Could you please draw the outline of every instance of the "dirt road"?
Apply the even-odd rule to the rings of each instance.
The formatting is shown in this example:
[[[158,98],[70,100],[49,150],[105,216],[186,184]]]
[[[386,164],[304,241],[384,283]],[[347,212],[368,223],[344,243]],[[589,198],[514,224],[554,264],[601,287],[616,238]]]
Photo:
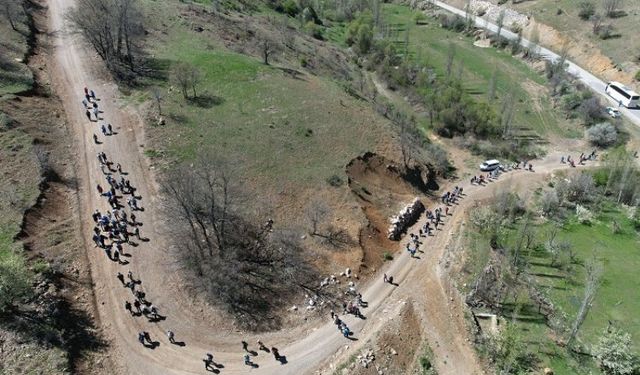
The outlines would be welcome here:
[[[181,291],[174,262],[169,256],[163,235],[158,188],[142,155],[144,140],[142,120],[133,111],[118,101],[118,88],[107,79],[91,49],[69,33],[64,15],[74,0],[49,0],[49,7],[54,56],[51,64],[54,88],[63,100],[64,108],[75,135],[81,218],[86,250],[89,255],[100,322],[111,344],[112,356],[121,374],[200,374],[205,373],[202,359],[207,351],[213,353],[215,362],[224,365],[220,370],[223,374],[247,373],[250,369],[242,363],[241,339],[253,344],[258,339],[229,328],[211,309],[199,301],[192,300]],[[327,321],[306,323],[288,330],[259,337],[269,346],[277,346],[288,361],[284,366],[265,353],[253,358],[258,367],[250,371],[259,374],[331,373],[330,365],[358,351],[387,319],[393,319],[399,301],[408,298],[416,299],[426,311],[425,334],[432,343],[436,343],[437,366],[441,374],[479,374],[481,368],[466,337],[461,304],[457,300],[451,301],[443,286],[438,263],[450,238],[445,231],[452,227],[450,223],[434,240],[424,246],[424,259],[412,259],[403,251],[384,271],[393,275],[400,285],[396,288],[382,282],[380,276],[361,288],[369,307],[363,311],[369,319],[345,318],[358,341],[350,341],[341,336],[334,325]],[[96,208],[105,211],[109,208],[105,199],[97,194],[94,186],[105,183],[96,154],[103,150],[111,160],[121,164],[141,198],[144,211],[137,216],[142,223],[142,235],[151,240],[126,249],[131,255],[124,266],[110,260],[91,242],[91,214]],[[133,301],[131,294],[115,277],[118,271],[126,274],[129,269],[142,281],[142,287],[149,299],[167,319],[157,323],[149,323],[143,317],[133,318],[123,307],[125,300]],[[100,136],[103,144],[95,145],[92,136],[100,133],[96,123],[87,121],[81,102],[85,85],[97,92],[105,121],[114,125],[117,134],[109,137]],[[498,184],[489,188],[467,188],[468,196],[449,219],[453,224],[463,217],[464,210],[473,199],[489,194]],[[137,332],[149,331],[153,340],[161,344],[154,349],[143,348],[137,341]],[[170,344],[164,334],[169,329],[175,332],[177,341],[185,341],[184,347]],[[540,179],[540,175],[527,172],[514,172],[513,176],[523,180]]]

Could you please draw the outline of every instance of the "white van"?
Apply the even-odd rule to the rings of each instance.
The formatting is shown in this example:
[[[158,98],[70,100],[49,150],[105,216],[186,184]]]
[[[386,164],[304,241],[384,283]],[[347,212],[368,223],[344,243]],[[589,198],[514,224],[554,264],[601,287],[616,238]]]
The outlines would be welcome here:
[[[494,160],[488,160],[480,164],[480,170],[483,171],[492,171],[500,167],[500,163],[498,160],[492,159]]]

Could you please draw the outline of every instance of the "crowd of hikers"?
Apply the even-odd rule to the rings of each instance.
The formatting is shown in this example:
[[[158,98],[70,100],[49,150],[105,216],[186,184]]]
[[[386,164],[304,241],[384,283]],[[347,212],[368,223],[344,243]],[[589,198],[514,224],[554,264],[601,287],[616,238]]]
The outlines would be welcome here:
[[[129,264],[128,260],[132,255],[125,250],[125,246],[137,247],[140,242],[148,242],[148,238],[142,237],[140,227],[144,224],[138,220],[136,213],[145,211],[141,204],[142,197],[136,194],[137,189],[128,178],[128,173],[123,171],[121,164],[113,160],[103,151],[98,151],[96,155],[104,181],[96,183],[96,191],[106,202],[109,209],[96,209],[92,215],[94,225],[92,235],[95,246],[103,251],[108,259],[124,266]],[[166,319],[159,311],[158,307],[148,300],[140,279],[135,277],[130,269],[126,274],[117,271],[116,277],[123,287],[131,292],[132,300],[126,299],[123,305],[125,310],[134,318],[143,316],[152,324]],[[117,134],[110,123],[104,123],[98,97],[93,90],[84,87],[84,96],[82,103],[87,119],[98,124],[99,131],[105,136],[112,136]],[[140,331],[137,335],[139,343],[146,348],[153,349],[160,345],[159,341],[154,341],[148,331]],[[286,364],[286,357],[280,354],[276,347],[267,348],[262,342],[258,341],[259,350],[272,354],[275,360],[282,364]],[[224,366],[214,361],[212,353],[207,353],[203,360],[206,371],[217,372]],[[248,342],[242,341],[244,364],[253,367],[259,367],[251,360],[251,356],[258,356],[257,352],[248,350]],[[184,342],[176,341],[176,334],[171,330],[167,330],[166,335],[169,343],[179,346],[185,346]],[[96,145],[104,144],[94,132],[93,140]]]
[[[141,235],[140,228],[143,224],[138,220],[136,213],[145,211],[141,204],[142,197],[136,194],[137,190],[120,164],[113,160],[103,151],[97,151],[97,159],[105,181],[96,184],[96,192],[104,198],[109,209],[96,209],[92,216],[94,224],[92,237],[96,247],[103,250],[108,259],[121,265],[128,265],[130,254],[125,251],[125,246],[137,247],[139,242],[150,241]],[[417,233],[410,233],[405,247],[411,258],[415,258],[426,239],[435,235],[450,214],[452,209],[464,195],[462,186],[456,186],[451,190],[446,192],[440,196],[441,206],[425,210],[425,218]],[[126,275],[118,271],[116,277],[123,287],[131,292],[132,300],[125,300],[123,305],[126,311],[135,318],[144,316],[151,324],[167,319],[159,313],[158,307],[148,300],[142,286],[142,281],[129,270]],[[361,319],[366,319],[361,310],[369,305],[358,292],[354,283],[350,282],[345,294],[349,298],[342,303],[342,313],[353,315]],[[87,118],[92,122],[98,123],[102,120],[99,100],[94,91],[85,88],[82,103]],[[330,316],[340,334],[349,339],[353,339],[353,332],[346,323],[335,311],[331,311]],[[474,176],[470,180],[471,185],[483,186],[500,175],[502,169]],[[250,350],[247,342],[242,340],[243,364],[254,368],[259,366],[251,359],[259,352]],[[269,348],[260,341],[257,341],[258,350],[273,355],[274,359],[282,364],[286,363],[286,357],[280,354],[276,347]],[[161,344],[157,341],[153,341],[148,331],[139,331],[137,340],[145,347],[153,349]],[[206,371],[217,372],[223,365],[215,362],[212,354],[207,352],[203,360]],[[111,124],[103,123],[98,126],[104,136],[117,135]],[[169,343],[183,347],[185,342],[178,342],[173,331],[167,329],[166,334]],[[523,169],[533,171],[532,165],[525,161],[520,168],[520,163],[516,163],[508,169]],[[578,163],[583,165],[585,161],[595,159],[596,155],[594,150],[590,155],[581,154]],[[575,161],[569,156],[562,156],[561,161],[575,167]],[[388,276],[385,272],[383,282],[396,286],[393,276]],[[92,134],[95,145],[102,144],[97,134]]]

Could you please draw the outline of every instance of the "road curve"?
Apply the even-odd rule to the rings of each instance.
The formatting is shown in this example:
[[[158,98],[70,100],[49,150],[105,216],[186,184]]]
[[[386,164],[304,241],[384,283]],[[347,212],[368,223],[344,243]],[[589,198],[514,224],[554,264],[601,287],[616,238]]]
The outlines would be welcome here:
[[[252,359],[260,366],[250,371],[256,374],[293,374],[332,373],[329,364],[339,362],[363,347],[389,319],[395,319],[402,302],[411,299],[425,308],[423,335],[429,339],[438,360],[436,366],[440,374],[482,374],[482,369],[464,329],[464,314],[460,313],[463,304],[450,299],[443,286],[438,264],[450,239],[450,224],[463,218],[465,210],[475,199],[488,197],[502,182],[490,188],[464,185],[467,196],[454,212],[444,230],[423,247],[423,259],[413,259],[403,250],[382,271],[392,274],[400,287],[389,286],[379,276],[358,287],[370,306],[362,311],[369,319],[361,320],[351,316],[343,317],[360,341],[349,341],[340,335],[335,326],[327,321],[303,322],[286,330],[257,337],[237,331],[215,314],[184,293],[171,255],[163,226],[165,222],[157,186],[141,152],[145,141],[143,122],[137,114],[119,100],[118,88],[100,68],[100,64],[91,49],[70,31],[64,14],[74,5],[74,0],[48,0],[52,53],[52,84],[62,101],[74,139],[79,190],[81,228],[89,258],[99,318],[104,332],[112,346],[109,350],[117,365],[114,373],[159,375],[174,374],[205,374],[202,359],[207,352],[213,353],[215,361],[224,365],[220,374],[244,374],[250,370],[242,361],[241,339],[249,342],[254,350],[258,337],[269,346],[276,346],[289,362],[283,366],[269,355],[263,353]],[[120,163],[140,195],[145,210],[137,216],[143,222],[142,235],[151,239],[127,250],[132,255],[126,267],[108,260],[102,251],[93,247],[91,240],[91,214],[95,209],[108,210],[107,202],[93,189],[97,183],[106,184],[95,154],[103,150],[113,162]],[[126,273],[129,269],[142,280],[142,286],[148,297],[168,319],[152,324],[140,317],[134,318],[123,308],[124,300],[132,300],[131,293],[115,278],[116,272]],[[99,134],[96,123],[87,121],[81,103],[84,86],[97,91],[105,121],[114,125],[118,135],[101,138],[102,144],[97,145],[92,141],[93,134]],[[144,348],[137,342],[137,332],[147,330],[160,345],[153,350]],[[522,181],[541,178],[541,174],[519,171],[512,173],[513,178]],[[177,341],[185,341],[184,347],[169,344],[164,333],[169,329],[175,332]]]
[[[566,71],[584,84],[597,94],[603,97],[616,108],[618,103],[605,93],[606,83],[588,71],[582,68],[570,60],[566,60]],[[553,62],[559,61],[560,56],[554,52],[546,48],[540,46],[534,47],[535,45],[523,37],[520,44],[524,47],[528,47],[536,48],[537,52],[543,59]],[[631,109],[620,107],[620,110],[627,119],[637,126],[640,126],[640,109]],[[475,26],[489,30],[490,32],[497,33],[498,26],[480,17],[474,15]],[[465,17],[465,11],[452,6],[441,1],[433,1],[433,4],[449,12],[460,16]],[[507,28],[503,27],[500,35],[510,40],[516,40],[518,36]]]

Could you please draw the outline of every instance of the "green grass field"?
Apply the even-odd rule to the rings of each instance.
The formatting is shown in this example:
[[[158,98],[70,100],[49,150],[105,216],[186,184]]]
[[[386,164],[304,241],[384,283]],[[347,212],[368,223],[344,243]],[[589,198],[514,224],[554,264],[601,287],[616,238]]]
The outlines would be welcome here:
[[[163,113],[167,119],[167,126],[151,126],[146,133],[153,141],[153,149],[148,149],[146,154],[169,161],[190,160],[203,151],[210,150],[233,161],[234,168],[250,185],[286,191],[290,187],[315,188],[326,185],[326,180],[334,174],[344,178],[344,166],[353,158],[366,151],[371,151],[388,142],[389,134],[387,121],[373,112],[370,104],[349,96],[339,83],[322,77],[303,74],[294,79],[277,64],[266,66],[259,59],[229,51],[216,42],[189,29],[189,25],[166,16],[162,21],[169,25],[165,37],[154,41],[151,51],[157,58],[174,64],[185,61],[199,68],[204,78],[199,88],[201,104],[185,101],[178,87],[173,87],[170,82],[154,82],[161,85],[164,94]],[[132,93],[132,100],[149,97],[145,92]],[[170,6],[162,2],[159,7],[164,13]]]
[[[442,28],[436,19],[429,17],[426,25],[417,25],[414,21],[416,12],[404,5],[384,4],[384,22],[393,26],[397,31],[393,39],[404,42],[408,28],[409,54],[415,59],[434,67],[438,75],[444,75],[447,58],[451,44],[455,49],[454,74],[458,74],[457,64],[463,63],[462,80],[469,93],[485,101],[490,80],[497,70],[496,91],[498,98],[493,102],[498,113],[503,99],[506,95],[515,97],[515,110],[514,125],[526,131],[530,131],[544,138],[548,136],[579,137],[582,133],[569,124],[558,110],[554,109],[549,96],[544,77],[522,61],[512,56],[509,50],[499,50],[495,48],[483,48],[474,46],[474,39],[465,35]]]
[[[573,216],[562,226],[557,237],[557,241],[568,240],[573,244],[578,262],[572,265],[569,273],[551,265],[550,255],[544,249],[530,252],[527,256],[529,265],[527,271],[544,291],[559,311],[566,314],[566,326],[576,316],[583,294],[586,264],[594,258],[603,265],[602,282],[592,307],[578,335],[579,340],[588,348],[595,344],[610,321],[617,326],[630,333],[636,342],[640,337],[640,318],[637,313],[640,309],[640,302],[635,296],[640,284],[636,271],[640,266],[639,236],[625,210],[608,204],[597,217],[593,225],[580,224]],[[555,344],[554,337],[560,338],[548,326],[524,290],[507,302],[508,306],[520,306],[513,315],[507,312],[505,318],[516,322],[522,339],[527,342],[530,350],[538,354],[542,362],[540,367],[549,366],[559,375],[585,374],[596,368],[594,361],[569,356],[565,349]],[[466,235],[469,252],[460,284],[472,285],[476,275],[481,273],[489,258],[488,238],[470,230]],[[549,229],[559,224],[548,222],[536,225],[537,243],[544,243]],[[614,235],[611,224],[614,220],[620,224],[621,232]],[[508,231],[513,242],[517,233],[517,224]]]

